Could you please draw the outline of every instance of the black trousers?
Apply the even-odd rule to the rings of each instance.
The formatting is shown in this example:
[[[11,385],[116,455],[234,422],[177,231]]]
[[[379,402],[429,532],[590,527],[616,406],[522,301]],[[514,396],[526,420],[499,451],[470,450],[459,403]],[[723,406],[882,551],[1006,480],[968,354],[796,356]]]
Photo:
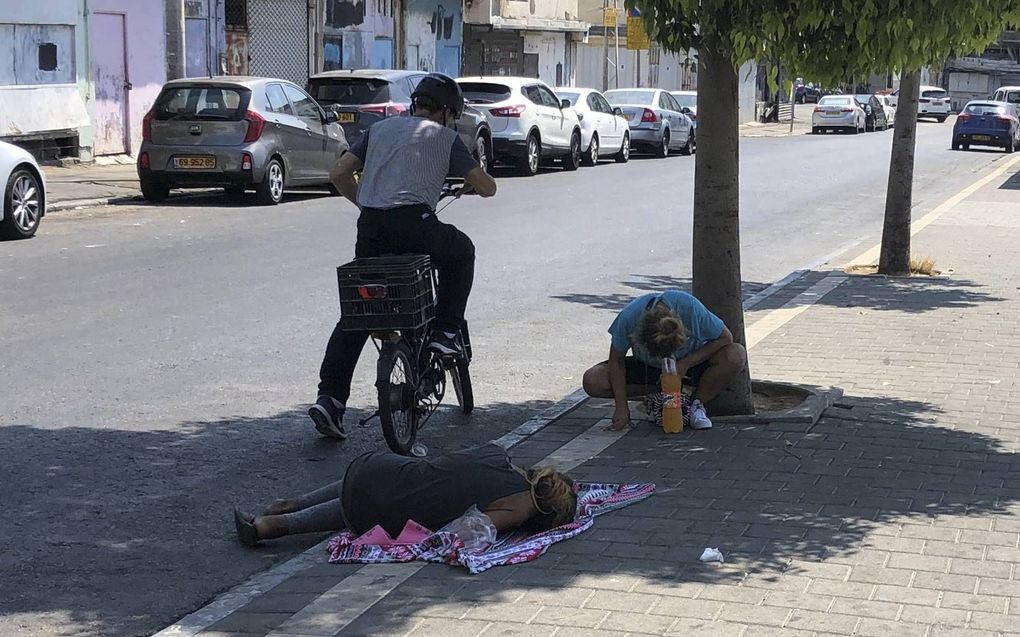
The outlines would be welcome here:
[[[428,206],[409,206],[389,210],[363,209],[358,221],[358,233],[355,254],[358,258],[393,254],[416,253],[429,255],[432,266],[439,272],[436,308],[435,327],[453,332],[463,324],[465,310],[473,282],[475,255],[474,245],[468,236],[453,226],[440,222]],[[338,322],[329,340],[320,370],[319,394],[330,396],[344,403],[348,400],[355,367],[369,336],[368,332],[342,331]]]

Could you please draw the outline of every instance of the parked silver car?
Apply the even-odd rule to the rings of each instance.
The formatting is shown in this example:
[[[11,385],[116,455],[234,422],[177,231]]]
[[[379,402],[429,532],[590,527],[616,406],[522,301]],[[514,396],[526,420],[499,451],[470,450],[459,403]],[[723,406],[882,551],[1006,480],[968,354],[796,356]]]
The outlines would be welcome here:
[[[162,201],[171,188],[224,186],[228,193],[241,194],[250,187],[255,190],[259,204],[275,204],[281,201],[285,187],[327,185],[329,172],[348,145],[335,113],[324,111],[304,90],[286,80],[263,78],[216,77],[212,78],[174,80],[165,85],[143,122],[143,138],[137,165],[142,194],[148,201]]]
[[[651,152],[659,157],[667,157],[670,151],[679,150],[682,154],[689,155],[695,152],[696,144],[694,126],[691,119],[684,114],[681,107],[669,92],[658,89],[615,89],[606,92],[605,97],[612,106],[621,108],[623,115],[629,123],[632,149],[639,151]]]

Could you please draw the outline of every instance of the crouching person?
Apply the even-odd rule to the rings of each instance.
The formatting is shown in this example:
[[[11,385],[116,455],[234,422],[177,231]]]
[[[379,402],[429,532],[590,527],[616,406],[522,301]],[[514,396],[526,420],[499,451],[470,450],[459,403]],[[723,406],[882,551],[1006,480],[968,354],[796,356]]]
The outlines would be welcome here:
[[[691,294],[677,290],[668,290],[663,292],[641,296],[629,303],[619,314],[610,327],[611,343],[609,358],[586,371],[583,378],[583,388],[592,397],[613,398],[616,404],[612,420],[612,427],[619,430],[630,423],[629,400],[656,394],[660,391],[660,378],[663,358],[673,357],[677,362],[677,370],[686,384],[695,387],[687,416],[691,427],[704,430],[713,426],[703,406],[721,393],[746,365],[746,352],[743,346],[733,342],[733,336],[724,323]]]

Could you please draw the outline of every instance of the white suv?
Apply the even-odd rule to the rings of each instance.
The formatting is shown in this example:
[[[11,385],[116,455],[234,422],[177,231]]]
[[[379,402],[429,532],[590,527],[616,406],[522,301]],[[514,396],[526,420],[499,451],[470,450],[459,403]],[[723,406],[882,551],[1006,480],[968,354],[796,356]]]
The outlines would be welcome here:
[[[918,103],[918,118],[932,118],[941,123],[947,119],[951,110],[949,97],[947,91],[939,87],[921,85]],[[898,98],[900,93],[898,89],[890,95],[892,99],[894,107],[898,107]]]
[[[578,116],[568,102],[561,101],[550,87],[537,79],[508,77],[473,77],[458,79],[466,101],[484,114],[489,123],[492,134],[493,156],[497,162],[509,162],[517,165],[524,175],[536,175],[543,160],[560,157],[564,170],[576,170],[580,164],[582,148],[581,130]]]

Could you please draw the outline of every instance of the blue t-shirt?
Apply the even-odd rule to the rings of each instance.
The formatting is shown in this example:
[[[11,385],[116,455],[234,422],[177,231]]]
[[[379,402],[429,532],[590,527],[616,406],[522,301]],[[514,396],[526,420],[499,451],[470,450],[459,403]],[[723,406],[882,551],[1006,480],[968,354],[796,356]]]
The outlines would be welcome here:
[[[611,343],[613,349],[625,353],[632,349],[635,358],[648,365],[658,368],[662,368],[662,359],[654,357],[636,345],[632,337],[636,331],[641,315],[658,301],[668,306],[687,328],[688,336],[685,346],[674,352],[674,358],[678,360],[696,351],[722,335],[725,326],[722,320],[709,311],[699,300],[690,294],[677,290],[669,290],[664,292],[644,295],[633,300],[621,311],[608,330],[612,338]]]

